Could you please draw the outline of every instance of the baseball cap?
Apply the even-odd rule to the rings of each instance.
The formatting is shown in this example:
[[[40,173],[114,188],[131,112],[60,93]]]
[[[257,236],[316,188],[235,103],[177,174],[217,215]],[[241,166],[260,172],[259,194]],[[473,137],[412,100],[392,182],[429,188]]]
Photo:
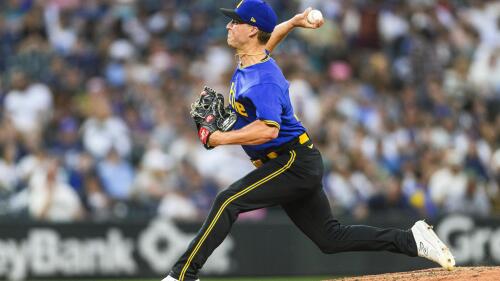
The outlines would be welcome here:
[[[277,17],[275,13],[269,4],[262,0],[242,0],[236,7],[233,11],[233,9],[220,8],[221,12],[228,17],[232,19],[246,23],[250,25],[255,26],[260,30],[269,33],[273,31],[276,25],[277,21]]]

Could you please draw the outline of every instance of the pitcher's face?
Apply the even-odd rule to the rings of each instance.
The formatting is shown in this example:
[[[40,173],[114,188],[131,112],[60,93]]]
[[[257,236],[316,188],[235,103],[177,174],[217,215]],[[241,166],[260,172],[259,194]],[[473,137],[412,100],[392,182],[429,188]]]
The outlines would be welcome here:
[[[228,30],[227,41],[228,45],[234,48],[239,48],[247,43],[251,38],[251,36],[254,31],[255,27],[252,26],[243,22],[238,21],[233,19],[226,26],[227,32]]]

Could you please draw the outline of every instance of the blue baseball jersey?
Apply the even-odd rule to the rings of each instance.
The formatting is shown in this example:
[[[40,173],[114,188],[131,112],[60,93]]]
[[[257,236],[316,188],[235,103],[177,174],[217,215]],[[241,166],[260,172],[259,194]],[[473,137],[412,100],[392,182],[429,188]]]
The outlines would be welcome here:
[[[233,128],[233,130],[239,129],[257,120],[261,120],[267,124],[279,128],[279,133],[278,137],[268,142],[258,145],[241,145],[246,153],[253,159],[261,157],[267,152],[288,142],[305,132],[305,129],[294,113],[289,96],[289,83],[285,78],[281,70],[272,57],[268,57],[261,62],[247,67],[238,67],[233,74],[230,87],[229,102],[231,108],[236,112],[238,119]]]

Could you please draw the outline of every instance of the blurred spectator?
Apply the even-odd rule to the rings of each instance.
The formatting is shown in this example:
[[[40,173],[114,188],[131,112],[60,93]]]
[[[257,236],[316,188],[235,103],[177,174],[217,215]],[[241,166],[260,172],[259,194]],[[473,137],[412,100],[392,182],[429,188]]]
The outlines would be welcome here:
[[[96,167],[98,176],[102,183],[104,192],[106,193],[109,198],[115,201],[127,201],[131,192],[133,181],[135,176],[133,168],[130,163],[121,157],[115,149],[111,148],[106,157],[106,158],[99,162]]]
[[[51,221],[71,221],[79,219],[83,216],[82,207],[77,195],[72,188],[58,178],[59,166],[57,160],[51,159],[45,163],[44,168],[39,170],[32,177],[30,181],[29,202],[29,210],[32,217],[36,219]]]
[[[489,200],[486,192],[486,188],[483,181],[479,178],[474,175],[474,173],[470,173],[467,178],[466,189],[463,194],[454,194],[448,197],[445,205],[446,212],[453,213],[462,213],[470,215],[479,216],[488,216],[490,209],[490,200]]]
[[[213,178],[209,177],[203,177],[196,169],[193,165],[186,161],[183,161],[180,166],[180,170],[178,174],[177,181],[178,188],[186,193],[197,208],[198,216],[200,219],[204,219],[210,210],[213,201],[219,190],[217,185]]]
[[[60,8],[56,5],[51,3],[46,6],[45,11],[45,25],[47,29],[48,38],[54,49],[58,52],[62,54],[67,54],[71,49],[74,45],[77,39],[77,36],[75,28],[69,25],[73,23],[69,20],[69,14],[60,14]]]
[[[49,157],[40,136],[36,134],[32,134],[27,137],[24,147],[21,147],[25,150],[23,157],[18,161],[17,170],[17,174],[23,186],[24,187],[29,181],[33,175],[37,170],[42,168]]]
[[[13,89],[6,94],[4,106],[8,118],[11,118],[16,129],[22,134],[41,133],[41,132],[49,118],[52,111],[52,94],[50,90],[46,85],[39,83],[30,83],[25,73],[21,72],[13,72],[11,80],[12,88]]]
[[[400,212],[406,214],[413,213],[414,209],[412,208],[411,204],[406,196],[404,196],[401,185],[401,180],[397,177],[391,177],[386,181],[385,186],[383,193],[378,194],[372,198],[369,203],[370,210],[381,211],[386,211],[391,210]]]
[[[111,106],[107,98],[100,96],[91,96],[91,109],[92,113],[82,125],[82,136],[85,149],[98,159],[104,158],[114,148],[120,157],[125,157],[130,153],[131,145],[127,126],[120,117],[113,116]]]
[[[445,160],[444,167],[438,170],[431,176],[429,184],[429,189],[431,197],[434,203],[443,208],[448,200],[453,200],[456,198],[460,198],[464,197],[466,192],[468,179],[463,169],[463,158],[458,151],[450,150],[445,154]]]
[[[196,207],[192,201],[185,194],[181,192],[171,192],[164,197],[161,202],[158,209],[158,214],[162,217],[178,220],[193,221],[199,219],[198,214]]]
[[[494,153],[491,160],[491,165],[493,173],[493,175],[497,177],[500,176],[500,148],[498,148]]]
[[[485,165],[488,162],[484,163],[479,154],[477,141],[472,141],[469,143],[469,147],[466,153],[464,163],[464,169],[469,172],[473,173],[476,177],[477,175],[476,180],[486,181],[489,177],[487,169]],[[488,155],[486,159],[490,159],[491,151],[486,151]],[[489,146],[487,149],[489,150]]]
[[[92,218],[100,219],[109,217],[110,198],[104,193],[101,182],[97,173],[94,160],[90,154],[86,153],[81,153],[74,158],[75,163],[71,163],[68,168],[68,177],[69,183],[77,193],[88,212]]]
[[[404,174],[402,184],[402,191],[404,195],[408,200],[409,204],[413,207],[420,216],[432,218],[438,215],[438,209],[432,200],[429,191],[422,174],[412,171],[414,168],[411,163],[406,163],[404,170]]]
[[[320,118],[321,114],[321,110],[319,104],[319,99],[314,92],[310,83],[305,78],[305,74],[300,69],[296,69],[287,75],[287,79],[289,80],[290,84],[289,93],[290,91],[290,98],[296,115],[304,124],[306,126],[312,130],[319,127]]]
[[[80,154],[83,150],[83,148],[78,131],[79,125],[76,119],[72,117],[63,117],[57,125],[57,130],[55,138],[50,145],[53,153],[59,156],[63,161],[65,165],[69,167],[74,166],[77,159]]]
[[[18,151],[14,143],[8,143],[4,145],[2,153],[2,157],[0,160],[0,198],[2,198],[4,194],[9,194],[14,192],[19,182],[16,164],[16,159]]]
[[[356,191],[349,181],[351,174],[350,163],[348,157],[342,157],[340,154],[335,160],[332,171],[326,175],[325,179],[326,185],[327,193],[330,197],[330,201],[334,208],[338,210],[344,210],[353,211],[358,203],[358,195]]]
[[[200,146],[189,115],[189,105],[204,84],[228,93],[228,82],[236,64],[232,51],[226,47],[226,19],[207,1],[128,1],[82,0],[20,1],[0,1],[0,146],[3,152],[0,165],[0,211],[15,214],[26,208],[30,179],[44,170],[48,159],[60,158],[61,182],[67,181],[80,200],[88,219],[112,219],[116,216],[161,214],[180,219],[197,219],[203,217],[217,192],[254,168],[239,147],[223,147],[207,151]],[[335,212],[363,218],[375,211],[383,213],[392,209],[432,217],[447,211],[457,211],[480,215],[500,212],[500,4],[495,1],[328,1],[310,0],[290,1],[275,0],[279,19],[285,19],[310,6],[321,9],[327,21],[321,29],[292,31],[272,55],[283,68],[290,85],[290,95],[297,116],[305,125],[315,144],[321,150],[326,166],[324,184]],[[259,219],[267,212],[251,214]]]
[[[158,213],[160,216],[175,219],[192,221],[197,219],[199,215],[197,208],[194,201],[189,198],[189,185],[192,179],[196,181],[196,178],[190,178],[185,175],[193,175],[185,169],[192,169],[189,164],[185,162],[181,167],[179,173],[185,177],[180,176],[178,181],[177,186],[168,192],[166,192],[158,207]]]
[[[148,206],[156,207],[158,203],[166,194],[174,189],[175,185],[175,181],[171,173],[175,163],[172,157],[169,156],[159,149],[154,148],[145,152],[141,163],[141,167],[135,179],[131,194],[131,198],[138,201],[144,205]]]
[[[158,213],[162,216],[177,219],[191,220],[202,219],[206,216],[218,191],[217,187],[212,179],[208,178],[203,178],[193,165],[192,165],[187,161],[181,161],[177,174],[176,187],[166,192],[159,206]]]

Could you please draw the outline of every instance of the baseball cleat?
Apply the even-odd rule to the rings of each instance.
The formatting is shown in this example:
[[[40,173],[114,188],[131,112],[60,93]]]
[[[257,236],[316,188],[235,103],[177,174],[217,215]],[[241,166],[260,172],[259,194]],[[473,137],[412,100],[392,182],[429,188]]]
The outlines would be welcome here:
[[[165,278],[160,281],[178,281],[178,279],[176,279],[169,275],[170,276],[168,276]],[[196,281],[200,281],[200,279],[196,279],[198,280],[194,280]]]
[[[421,220],[422,221],[417,221],[411,229],[414,238],[416,243],[418,252],[418,256],[426,258],[439,264],[444,268],[448,270],[452,270],[455,265],[455,260],[451,252],[447,246],[440,240],[433,230],[432,226],[428,225],[425,221]]]

